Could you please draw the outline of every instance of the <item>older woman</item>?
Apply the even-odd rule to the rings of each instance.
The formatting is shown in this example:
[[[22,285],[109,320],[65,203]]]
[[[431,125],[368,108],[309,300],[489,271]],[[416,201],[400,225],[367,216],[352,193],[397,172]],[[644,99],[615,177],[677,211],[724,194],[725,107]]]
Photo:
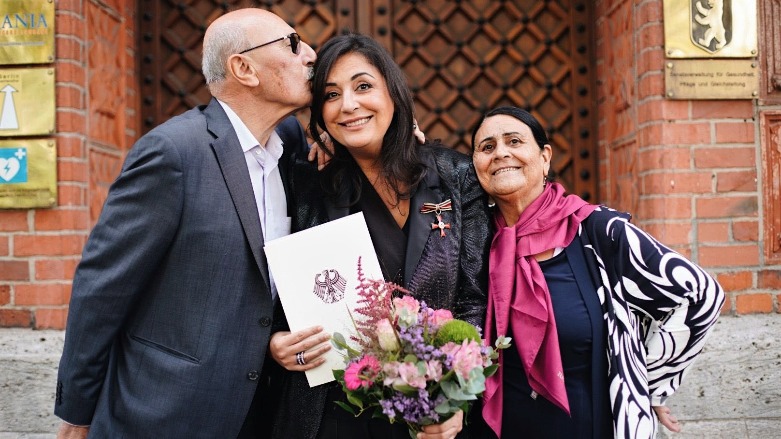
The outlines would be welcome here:
[[[723,303],[725,297],[718,283],[700,268],[630,223],[628,215],[600,206],[592,205],[573,195],[565,195],[563,187],[547,180],[553,151],[539,122],[529,112],[513,107],[500,107],[485,114],[473,134],[473,162],[481,185],[495,201],[495,235],[490,249],[489,292],[486,333],[492,343],[497,334],[512,334],[516,347],[501,352],[499,372],[489,380],[484,398],[483,417],[497,436],[533,438],[655,438],[657,418],[672,431],[679,431],[679,425],[662,403],[675,391],[688,367],[700,351]]]
[[[333,139],[334,155],[329,165],[319,173],[314,165],[304,161],[297,162],[290,173],[293,195],[293,231],[305,229],[357,212],[363,212],[385,278],[407,288],[431,307],[450,309],[456,317],[482,327],[486,309],[487,261],[490,232],[490,218],[485,193],[479,186],[470,157],[440,146],[430,145],[419,146],[414,136],[412,96],[402,72],[385,49],[370,37],[351,34],[332,38],[320,50],[313,80],[310,132],[314,134],[323,129]],[[367,415],[356,418],[333,403],[346,400],[340,387],[334,383],[310,388],[302,371],[318,364],[327,346],[317,347],[324,338],[314,331],[289,332],[277,327],[270,344],[271,353],[278,363],[290,371],[285,380],[281,405],[275,420],[274,437],[286,438],[408,438],[409,434],[402,422],[392,425]],[[427,426],[421,437],[452,438],[462,429],[460,413],[441,425]],[[297,363],[295,354],[302,351],[306,364]]]

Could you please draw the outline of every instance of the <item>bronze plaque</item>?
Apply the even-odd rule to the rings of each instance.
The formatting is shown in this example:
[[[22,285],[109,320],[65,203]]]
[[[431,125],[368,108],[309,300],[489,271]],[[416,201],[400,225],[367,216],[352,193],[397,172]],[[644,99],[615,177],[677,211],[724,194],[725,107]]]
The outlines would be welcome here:
[[[670,60],[666,62],[665,77],[666,96],[671,99],[754,99],[758,97],[759,89],[759,73],[756,61],[746,60]]]
[[[0,208],[23,208],[50,207],[56,205],[57,195],[57,181],[56,166],[57,162],[56,143],[54,138],[43,139],[5,140],[0,141]]]
[[[757,56],[757,0],[664,0],[665,53],[668,58],[748,58]]]
[[[0,55],[0,64],[30,64],[53,63],[55,58],[55,9],[53,0],[1,0],[0,5]]]
[[[28,68],[0,69],[0,99],[2,103],[0,110],[0,137],[38,135],[48,135],[55,132],[55,115],[56,109],[54,68]]]

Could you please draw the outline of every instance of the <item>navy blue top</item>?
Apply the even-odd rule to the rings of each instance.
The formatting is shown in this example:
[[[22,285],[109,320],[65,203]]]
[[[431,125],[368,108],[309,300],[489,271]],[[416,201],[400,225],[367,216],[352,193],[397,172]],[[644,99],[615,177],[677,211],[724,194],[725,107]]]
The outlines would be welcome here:
[[[612,420],[608,395],[608,376],[606,354],[603,347],[606,336],[605,326],[597,293],[588,275],[580,246],[573,242],[567,250],[550,259],[539,263],[549,288],[558,334],[567,393],[571,413],[571,417],[541,396],[533,396],[516,348],[504,351],[504,400],[502,436],[508,438],[613,438]],[[601,351],[596,351],[597,344]]]

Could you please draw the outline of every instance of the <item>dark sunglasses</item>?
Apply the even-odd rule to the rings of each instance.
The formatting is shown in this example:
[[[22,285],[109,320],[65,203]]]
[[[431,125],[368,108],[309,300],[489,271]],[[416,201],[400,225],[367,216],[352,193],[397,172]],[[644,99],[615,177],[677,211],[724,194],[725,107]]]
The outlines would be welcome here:
[[[238,53],[243,54],[250,51],[281,41],[285,39],[290,39],[290,47],[293,54],[298,55],[300,50],[300,44],[301,40],[300,36],[296,33],[292,33],[285,36],[247,49]]]

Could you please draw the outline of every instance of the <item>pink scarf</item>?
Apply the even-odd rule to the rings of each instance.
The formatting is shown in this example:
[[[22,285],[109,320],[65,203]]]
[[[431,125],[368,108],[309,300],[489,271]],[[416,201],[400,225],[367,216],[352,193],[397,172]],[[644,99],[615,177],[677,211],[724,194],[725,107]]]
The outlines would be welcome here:
[[[486,338],[493,343],[498,335],[507,335],[511,320],[513,344],[518,351],[532,390],[570,414],[565,385],[557,332],[550,295],[544,276],[534,256],[550,249],[569,246],[576,234],[579,224],[597,208],[574,195],[565,196],[563,186],[551,182],[543,191],[522,213],[517,223],[509,228],[498,210],[495,216],[496,232],[491,245],[489,264],[489,290],[486,323]],[[484,395],[483,417],[496,434],[501,437],[503,393],[503,356],[500,350],[499,368],[496,374],[487,379]]]

